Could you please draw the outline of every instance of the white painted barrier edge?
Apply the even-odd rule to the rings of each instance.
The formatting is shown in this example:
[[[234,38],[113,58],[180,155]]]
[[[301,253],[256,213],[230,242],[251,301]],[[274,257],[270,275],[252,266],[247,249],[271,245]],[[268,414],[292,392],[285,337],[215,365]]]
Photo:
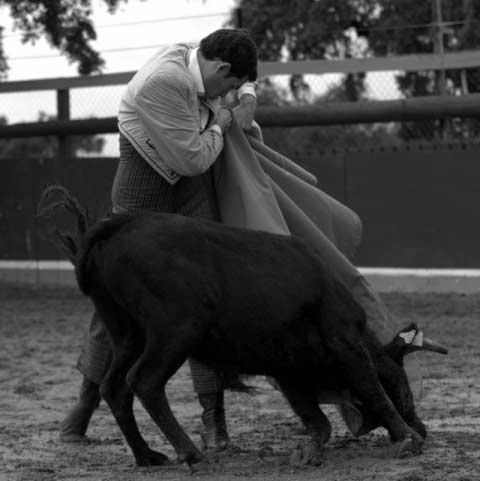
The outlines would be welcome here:
[[[393,292],[416,293],[422,292],[445,293],[480,294],[480,269],[427,269],[359,267],[361,273],[375,290],[379,292]],[[50,260],[0,260],[0,282],[19,285],[48,286],[56,287],[65,286],[76,287],[76,282],[72,264],[68,261]]]
[[[436,268],[432,269],[420,268],[365,267],[358,267],[359,271],[366,276],[391,276],[402,277],[406,276],[421,277],[471,277],[475,278],[480,277],[480,269],[444,269]],[[73,271],[73,266],[69,261],[47,260],[0,260],[0,270],[48,270]]]

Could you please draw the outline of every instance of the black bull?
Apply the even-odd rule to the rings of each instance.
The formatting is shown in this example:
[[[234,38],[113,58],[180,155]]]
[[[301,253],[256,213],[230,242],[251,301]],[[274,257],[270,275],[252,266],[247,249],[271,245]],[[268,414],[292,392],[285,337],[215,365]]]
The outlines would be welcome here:
[[[335,278],[314,249],[298,238],[234,228],[167,214],[114,215],[87,228],[84,212],[65,190],[61,204],[76,214],[81,238],[77,240],[57,231],[57,237],[74,264],[78,283],[83,293],[92,299],[111,336],[113,348],[113,362],[100,388],[139,465],[162,464],[167,457],[150,449],[140,433],[133,414],[133,395],[137,396],[176,450],[179,459],[193,465],[204,458],[182,429],[171,412],[165,393],[166,382],[190,356],[222,371],[269,376],[276,380],[282,392],[311,435],[311,440],[305,450],[309,462],[318,463],[331,431],[330,423],[317,403],[319,392],[347,390],[362,403],[363,409],[387,429],[399,455],[420,452],[426,433],[425,427],[415,413],[413,397],[401,362],[409,347],[399,335],[388,346],[382,346],[367,326],[364,311],[346,287]],[[443,351],[437,346],[425,343],[424,349]]]

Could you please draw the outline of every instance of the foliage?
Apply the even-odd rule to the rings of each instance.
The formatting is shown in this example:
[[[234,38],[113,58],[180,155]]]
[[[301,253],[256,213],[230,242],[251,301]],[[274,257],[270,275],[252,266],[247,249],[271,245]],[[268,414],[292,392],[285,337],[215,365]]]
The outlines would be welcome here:
[[[104,63],[99,53],[91,46],[90,42],[96,39],[96,32],[92,20],[92,0],[0,0],[0,8],[8,8],[14,21],[14,28],[22,32],[22,42],[34,43],[43,36],[54,47],[67,57],[71,63],[77,63],[79,74],[84,75],[100,71]],[[8,66],[4,51],[0,44],[0,74],[5,77]],[[111,14],[115,12],[119,4],[129,0],[103,0]]]
[[[21,158],[34,157],[45,158],[56,157],[59,151],[58,140],[55,136],[43,136],[41,137],[32,137],[25,139],[20,138],[0,139],[0,158]],[[101,153],[105,143],[105,139],[101,137],[85,135],[71,137],[73,152],[94,153]],[[56,118],[48,115],[44,112],[39,112],[38,122],[56,120]],[[4,116],[0,118],[0,125],[7,125],[7,120]]]
[[[381,13],[373,24],[374,29],[366,33],[370,49],[375,55],[400,54],[431,53],[435,51],[435,30],[431,24],[434,19],[431,2],[420,2],[416,0],[400,0],[393,2],[386,0],[380,0]],[[478,48],[480,44],[480,0],[442,0],[442,19],[448,24],[443,30],[443,41],[446,51],[458,51]],[[438,92],[439,86],[436,78],[427,72],[413,72],[401,75],[398,79],[400,89],[408,96],[426,95]],[[447,89],[452,93],[461,89],[461,79],[458,71],[447,71]],[[477,68],[468,73],[469,91],[480,91],[480,73]],[[412,28],[398,28],[409,24]]]
[[[243,25],[248,28],[259,49],[259,57],[260,61],[322,59],[347,58],[357,56],[362,44],[352,40],[351,29],[353,25],[364,25],[374,13],[377,4],[369,0],[344,0],[340,2],[336,0],[300,0],[289,2],[278,0],[239,0],[237,6],[241,8]],[[348,100],[359,100],[364,93],[363,75],[348,75],[344,85]],[[303,92],[297,89],[298,84],[305,87],[298,78],[292,77],[291,88],[294,97]],[[232,14],[231,24],[236,20],[235,14]]]
[[[353,20],[361,24],[372,15],[376,3],[366,0],[345,0],[341,2],[337,0],[301,0],[286,2],[279,0],[239,0],[238,5],[242,12],[243,25],[247,26],[259,49],[260,60],[277,60],[285,56],[288,60],[305,60],[303,59],[337,57],[351,53],[351,42],[347,32]]]

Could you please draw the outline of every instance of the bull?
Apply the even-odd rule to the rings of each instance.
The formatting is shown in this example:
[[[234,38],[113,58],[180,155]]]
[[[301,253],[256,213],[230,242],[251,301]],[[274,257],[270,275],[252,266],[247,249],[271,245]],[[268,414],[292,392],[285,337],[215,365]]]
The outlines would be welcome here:
[[[133,453],[137,465],[162,465],[168,458],[150,448],[139,431],[132,408],[135,395],[174,448],[180,460],[192,466],[205,460],[204,455],[188,437],[173,415],[165,393],[166,383],[190,356],[228,374],[264,375],[273,378],[310,435],[302,455],[306,463],[320,464],[324,447],[331,435],[331,424],[317,402],[323,391],[348,392],[361,404],[364,413],[388,431],[398,456],[420,453],[426,436],[425,426],[416,414],[413,398],[402,363],[403,358],[409,351],[421,349],[447,353],[444,347],[427,339],[413,344],[405,337],[418,334],[415,324],[402,331],[388,345],[382,345],[367,325],[365,312],[314,249],[300,238],[230,227],[212,222],[201,222],[173,214],[145,213],[115,215],[90,223],[86,212],[65,189],[55,185],[44,192],[39,211],[43,216],[60,206],[69,209],[77,219],[77,236],[55,230],[56,241],[72,261],[80,290],[93,301],[106,326],[112,341],[113,361],[99,389]],[[47,203],[55,191],[62,196],[60,201]]]

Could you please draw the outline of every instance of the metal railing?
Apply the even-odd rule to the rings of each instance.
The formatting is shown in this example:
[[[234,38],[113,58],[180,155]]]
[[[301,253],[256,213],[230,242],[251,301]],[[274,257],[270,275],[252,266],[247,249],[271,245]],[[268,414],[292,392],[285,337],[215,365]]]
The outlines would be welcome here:
[[[321,108],[317,106],[258,107],[256,117],[258,121],[263,127],[328,125],[434,119],[457,117],[480,117],[480,93],[455,96],[433,96],[394,100],[374,100],[366,102],[338,102],[324,103]],[[112,74],[67,78],[59,78],[6,82],[0,83],[0,95],[4,94],[47,90],[56,91],[56,121],[24,122],[0,126],[0,138],[8,138],[55,135],[59,138],[61,154],[69,154],[69,135],[117,133],[116,117],[80,119],[71,119],[70,94],[72,89],[127,84],[135,72],[125,72]],[[432,70],[437,71],[453,69],[462,70],[480,67],[480,50],[455,53],[400,56],[395,57],[337,60],[300,61],[294,62],[264,62],[259,64],[259,77],[266,77],[275,75],[343,73]]]

